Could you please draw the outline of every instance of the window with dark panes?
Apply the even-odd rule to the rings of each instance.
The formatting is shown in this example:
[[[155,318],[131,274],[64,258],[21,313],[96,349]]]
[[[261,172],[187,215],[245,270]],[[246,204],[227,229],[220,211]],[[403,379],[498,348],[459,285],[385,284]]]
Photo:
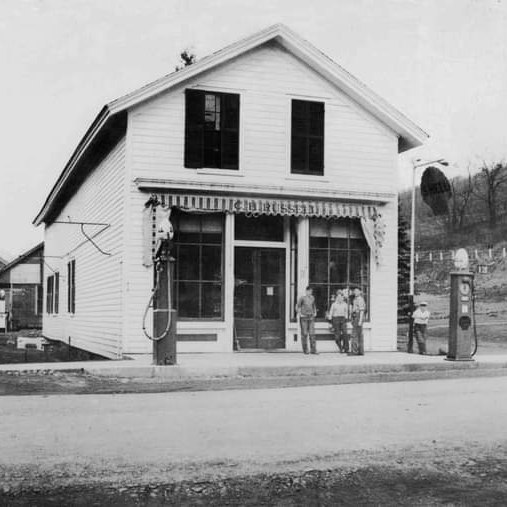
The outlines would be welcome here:
[[[46,313],[51,314],[53,313],[54,291],[54,276],[52,275],[48,277],[47,276],[46,295]]]
[[[67,265],[67,309],[68,313],[75,314],[75,260],[71,260]]]
[[[59,274],[57,271],[54,275],[54,312],[55,314],[59,313]]]
[[[342,290],[351,295],[352,289],[357,288],[361,289],[367,305],[367,319],[369,304],[369,248],[363,234],[359,219],[311,219],[310,224],[310,267],[309,280],[314,292],[318,312],[317,318],[324,319],[325,313],[338,289]]]
[[[235,217],[235,240],[245,240],[272,241],[283,242],[284,238],[284,221],[282,216],[273,216],[263,215],[254,217],[241,214],[237,214]]]
[[[175,295],[179,318],[196,319],[223,319],[223,240],[224,218],[223,214],[195,214],[179,212],[174,212],[171,218],[175,229]]]
[[[213,168],[237,170],[239,166],[239,94],[209,92],[198,90],[186,90],[185,146],[185,167],[194,168]]]
[[[296,174],[323,175],[324,171],[324,103],[319,102],[296,100],[292,100],[291,152],[291,172]]]

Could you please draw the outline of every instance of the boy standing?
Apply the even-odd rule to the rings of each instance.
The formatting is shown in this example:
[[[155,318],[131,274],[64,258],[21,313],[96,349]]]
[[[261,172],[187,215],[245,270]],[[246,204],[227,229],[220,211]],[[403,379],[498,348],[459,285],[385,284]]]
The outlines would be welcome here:
[[[304,354],[308,354],[308,336],[310,343],[310,350],[311,354],[317,354],[316,347],[314,323],[317,311],[316,312],[315,300],[312,289],[309,285],[306,289],[305,296],[300,297],[297,303],[296,310],[299,315],[300,321],[302,344]]]
[[[420,354],[422,355],[426,354],[426,331],[430,316],[430,313],[427,309],[427,302],[421,302],[418,307],[413,314],[412,318],[414,319],[414,332]],[[411,346],[409,352],[412,352]]]

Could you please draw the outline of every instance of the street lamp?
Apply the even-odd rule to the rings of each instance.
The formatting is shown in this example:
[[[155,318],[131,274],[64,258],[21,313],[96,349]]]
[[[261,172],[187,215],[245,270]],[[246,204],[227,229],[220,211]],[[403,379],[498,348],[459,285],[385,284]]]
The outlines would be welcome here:
[[[433,164],[438,164],[444,166],[448,166],[449,164],[445,159],[441,158],[430,161],[422,161],[421,159],[417,159],[412,162],[413,169],[412,180],[411,211],[410,243],[410,268],[409,291],[409,306],[410,310],[409,331],[409,349],[411,344],[413,344],[413,328],[414,328],[412,315],[414,310],[414,294],[415,276],[414,272],[415,256],[415,200],[416,178],[416,169],[429,166]]]

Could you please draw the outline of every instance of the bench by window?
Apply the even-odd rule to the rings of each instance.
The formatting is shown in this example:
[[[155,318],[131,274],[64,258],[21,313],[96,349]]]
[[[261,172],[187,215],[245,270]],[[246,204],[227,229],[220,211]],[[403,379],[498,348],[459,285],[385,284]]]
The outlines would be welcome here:
[[[316,175],[324,175],[324,103],[320,102],[297,100],[292,100],[291,157],[291,172],[295,174]]]
[[[185,146],[185,167],[192,168],[212,168],[238,170],[239,165],[239,94],[209,92],[197,90],[186,90]]]

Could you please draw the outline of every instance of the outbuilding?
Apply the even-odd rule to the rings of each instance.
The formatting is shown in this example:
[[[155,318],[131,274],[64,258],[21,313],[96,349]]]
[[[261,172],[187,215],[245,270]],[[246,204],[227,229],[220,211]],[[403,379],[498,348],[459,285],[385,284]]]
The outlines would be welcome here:
[[[218,352],[259,349],[301,350],[295,311],[296,298],[309,285],[313,286],[318,308],[317,329],[320,350],[335,350],[324,314],[336,289],[362,288],[368,308],[364,332],[366,351],[396,351],[397,277],[397,194],[398,154],[423,144],[428,134],[305,40],[283,25],[274,25],[108,104],[98,114],[66,165],[33,223],[45,225],[45,254],[51,258],[52,272],[45,267],[45,280],[59,272],[59,288],[44,306],[43,335],[53,340],[72,341],[72,345],[112,358],[151,351],[151,344],[142,333],[142,317],[154,284],[152,224],[158,209],[169,209],[175,230],[175,297],[178,315],[178,352]],[[155,211],[147,204],[157,202]]]
[[[22,329],[42,327],[43,292],[42,281],[43,271],[44,243],[39,243],[8,263],[0,269],[0,289],[2,293],[0,308],[0,328],[11,331]]]

